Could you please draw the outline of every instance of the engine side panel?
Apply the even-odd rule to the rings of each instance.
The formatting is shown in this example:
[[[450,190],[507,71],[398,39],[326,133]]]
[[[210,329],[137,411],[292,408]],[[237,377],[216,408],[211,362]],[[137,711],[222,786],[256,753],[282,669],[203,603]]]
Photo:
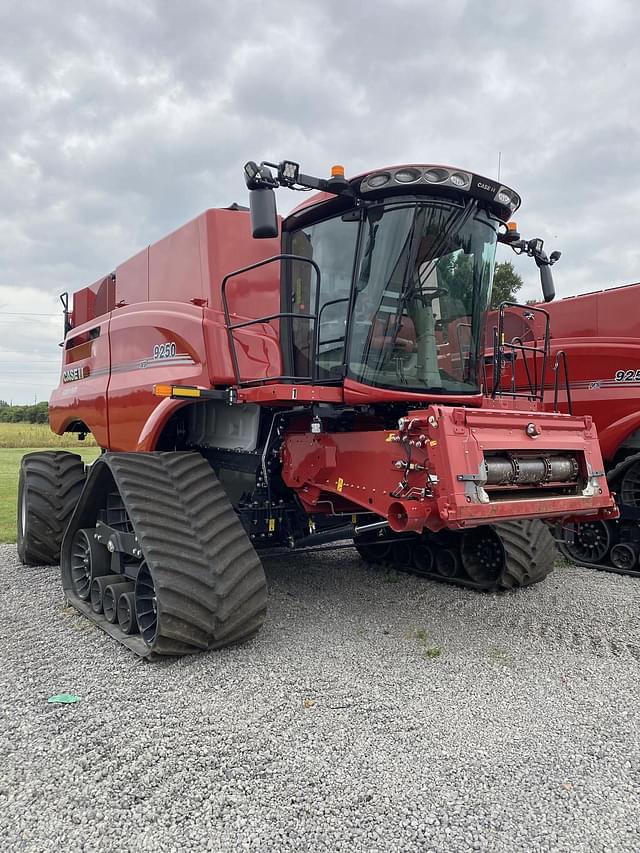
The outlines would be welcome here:
[[[109,315],[99,321],[91,320],[73,329],[64,342],[60,383],[51,396],[49,404],[49,420],[52,431],[60,435],[78,423],[84,424],[93,434],[100,446],[109,447],[109,429],[107,407],[107,393],[110,371]]]

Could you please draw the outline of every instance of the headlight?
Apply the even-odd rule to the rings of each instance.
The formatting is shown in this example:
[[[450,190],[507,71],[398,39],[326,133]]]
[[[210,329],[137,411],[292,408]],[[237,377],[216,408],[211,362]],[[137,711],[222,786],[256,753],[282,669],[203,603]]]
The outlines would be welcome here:
[[[450,175],[450,182],[455,186],[460,188],[464,188],[468,186],[470,182],[470,177],[463,173],[455,172]]]
[[[445,169],[437,168],[433,168],[426,171],[423,176],[426,181],[432,183],[439,183],[444,181],[449,178],[449,171]]]
[[[378,188],[386,184],[390,179],[390,173],[381,173],[371,176],[367,181],[368,185],[372,188]]]
[[[409,183],[417,181],[420,177],[421,172],[417,169],[401,169],[395,173],[394,177],[397,182],[404,183]]]

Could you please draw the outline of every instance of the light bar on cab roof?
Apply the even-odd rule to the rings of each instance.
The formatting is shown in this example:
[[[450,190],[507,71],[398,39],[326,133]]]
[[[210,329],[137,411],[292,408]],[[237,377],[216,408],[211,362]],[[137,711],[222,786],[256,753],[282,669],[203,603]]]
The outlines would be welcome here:
[[[511,189],[494,180],[463,170],[433,165],[413,165],[374,172],[362,179],[359,191],[361,195],[395,186],[400,187],[416,186],[423,190],[427,187],[443,187],[468,192],[474,196],[482,198],[499,205],[512,213],[517,210],[521,202],[519,195]]]

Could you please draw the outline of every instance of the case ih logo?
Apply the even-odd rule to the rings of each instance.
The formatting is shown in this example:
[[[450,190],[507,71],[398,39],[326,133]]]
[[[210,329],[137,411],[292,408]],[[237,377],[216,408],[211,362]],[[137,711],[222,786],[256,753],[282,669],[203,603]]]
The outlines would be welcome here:
[[[76,381],[85,378],[86,375],[84,367],[75,367],[77,368],[68,369],[63,372],[63,382],[66,383]]]

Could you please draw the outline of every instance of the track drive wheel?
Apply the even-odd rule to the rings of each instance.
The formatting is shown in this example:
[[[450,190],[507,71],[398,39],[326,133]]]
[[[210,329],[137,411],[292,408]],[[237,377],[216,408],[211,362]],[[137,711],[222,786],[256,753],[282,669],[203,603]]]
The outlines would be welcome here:
[[[557,554],[555,542],[547,525],[538,519],[527,519],[520,521],[509,521],[494,525],[493,529],[499,534],[505,553],[505,567],[497,583],[497,589],[510,589],[532,585],[545,579],[552,571]]]
[[[58,565],[64,532],[80,495],[85,479],[85,467],[79,455],[65,451],[42,451],[24,455],[20,466],[17,514],[17,546],[19,559],[25,565]]]

